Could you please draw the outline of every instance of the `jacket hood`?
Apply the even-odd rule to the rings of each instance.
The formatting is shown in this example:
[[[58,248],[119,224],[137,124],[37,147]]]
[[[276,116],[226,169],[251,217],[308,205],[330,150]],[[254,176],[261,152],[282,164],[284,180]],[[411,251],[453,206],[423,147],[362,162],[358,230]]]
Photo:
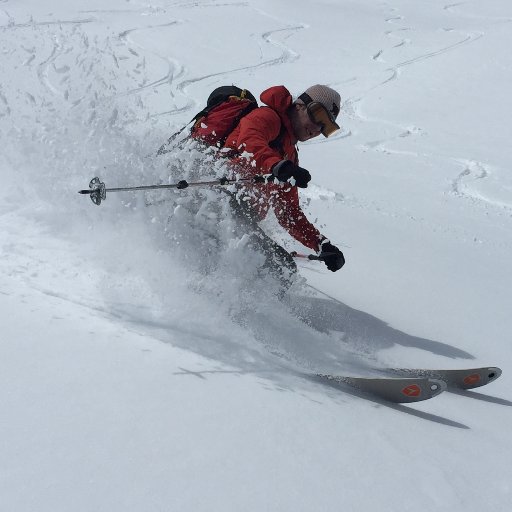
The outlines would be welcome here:
[[[292,105],[293,101],[292,95],[285,86],[280,85],[269,88],[262,92],[260,96],[260,100],[266,105],[270,107],[283,116],[284,116],[289,107]]]

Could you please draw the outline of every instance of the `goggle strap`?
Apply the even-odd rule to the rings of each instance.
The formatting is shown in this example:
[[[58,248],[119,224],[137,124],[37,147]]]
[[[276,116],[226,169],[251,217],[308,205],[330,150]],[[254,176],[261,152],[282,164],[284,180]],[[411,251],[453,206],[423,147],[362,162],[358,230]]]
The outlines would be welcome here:
[[[306,93],[303,93],[297,98],[302,101],[306,106],[313,101],[311,97]]]

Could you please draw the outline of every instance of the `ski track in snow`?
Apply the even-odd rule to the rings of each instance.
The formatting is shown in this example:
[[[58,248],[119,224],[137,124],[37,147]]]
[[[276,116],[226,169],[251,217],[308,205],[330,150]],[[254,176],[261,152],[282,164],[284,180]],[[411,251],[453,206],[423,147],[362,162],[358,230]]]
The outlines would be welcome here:
[[[249,72],[268,67],[280,65],[292,62],[301,56],[295,52],[290,48],[283,44],[275,41],[272,36],[277,33],[286,32],[294,32],[303,29],[303,25],[299,26],[282,28],[263,33],[261,36],[264,42],[268,43],[282,50],[281,56],[274,58],[263,60],[258,63],[231,69],[185,80],[177,84],[176,89],[181,93],[186,94],[186,89],[191,85],[213,78],[218,78],[231,76],[237,73],[244,72]],[[185,108],[179,111],[190,110],[195,103],[189,100],[189,105]],[[174,111],[168,111],[158,115],[168,114],[172,114]]]
[[[148,49],[142,45],[134,42],[130,35],[136,32],[169,27],[186,22],[177,20],[162,24],[128,28],[119,33],[119,37],[125,44],[138,47],[143,54],[155,56],[165,62],[169,71],[163,76],[141,86],[115,96],[123,96],[136,95],[148,89],[155,89],[162,86],[170,86],[174,96],[185,96],[185,105],[178,108],[173,108],[160,112],[150,114],[151,119],[171,115],[179,115],[197,107],[197,102],[193,97],[189,97],[186,91],[189,86],[214,78],[230,77],[237,73],[254,71],[268,67],[281,65],[292,62],[300,58],[299,54],[289,47],[275,39],[274,35],[280,33],[294,33],[305,28],[305,25],[286,27],[266,32],[260,35],[263,42],[281,50],[281,55],[274,58],[266,59],[262,56],[261,62],[195,77],[179,80],[187,74],[186,67],[180,63],[178,59],[169,57]],[[164,12],[171,8],[193,8],[200,7],[204,9],[212,7],[218,8],[227,7],[248,7],[248,3],[240,2],[221,4],[200,4],[196,2],[190,3],[179,3],[167,5]],[[103,12],[113,12],[111,11],[90,11],[96,14]],[[256,9],[261,14],[265,14]]]
[[[151,88],[155,89],[161,86],[166,85],[171,86],[175,80],[181,77],[185,72],[185,68],[177,61],[153,51],[148,50],[147,48],[134,42],[130,35],[136,32],[171,27],[184,22],[180,20],[175,20],[163,24],[127,29],[119,34],[119,39],[124,42],[132,53],[131,47],[136,46],[145,53],[149,55],[153,55],[164,61],[168,69],[167,73],[163,76],[144,85],[130,90],[124,93],[117,95],[119,96],[123,95],[125,96],[137,94]],[[185,108],[177,109],[168,112],[169,114],[176,113],[181,113],[191,107],[188,104]]]
[[[412,135],[421,135],[422,129],[418,127],[409,127],[401,126],[383,119],[372,118],[362,113],[366,94],[374,93],[380,88],[398,80],[403,69],[429,59],[435,58],[448,52],[455,51],[462,46],[476,42],[484,36],[485,32],[470,32],[463,35],[462,39],[446,46],[402,61],[386,69],[391,74],[386,79],[367,89],[363,95],[346,99],[342,106],[342,111],[350,117],[364,122],[389,127],[397,131],[396,135],[378,140],[368,141],[360,146],[363,151],[371,150],[388,154],[404,154],[424,160],[428,160],[440,156],[434,153],[422,153],[389,149],[388,144],[400,138],[408,137]],[[474,178],[475,169],[484,169],[487,165],[473,162],[452,181],[451,190],[454,196],[464,199],[470,199],[476,203],[483,202],[487,205],[498,209],[511,208],[510,200],[496,200],[479,191],[477,183],[483,183],[488,175],[484,172]],[[412,39],[401,37],[404,32],[414,34],[414,28],[409,26],[402,26],[392,30],[387,30],[383,33],[388,37],[398,39],[398,43],[387,50],[379,49],[372,56],[372,60],[380,65],[386,64],[386,57],[388,53],[399,48],[412,45]],[[397,24],[406,22],[406,17],[396,13],[397,8],[391,8],[393,15],[384,19],[385,23]],[[467,16],[479,20],[509,23],[511,18],[495,18],[472,16]],[[461,7],[469,2],[459,2],[444,6],[443,10],[449,14],[455,7]],[[447,163],[460,160],[452,157],[443,157]],[[443,29],[452,33],[455,29]],[[467,186],[470,179],[472,186]],[[390,215],[395,215],[390,211]]]
[[[508,191],[503,189],[503,180],[498,180],[494,186],[489,182],[493,174],[507,174],[506,170],[502,170],[496,169],[485,163],[472,160],[458,159],[453,159],[465,168],[460,173],[452,182],[452,192],[455,196],[468,199],[478,204],[483,203],[499,209],[512,211],[512,204],[510,201],[510,188]],[[489,192],[484,191],[490,188]],[[501,197],[505,194],[505,198]]]
[[[498,23],[507,23],[512,22],[512,17],[494,16],[473,15],[457,8],[466,5],[471,6],[471,2],[467,1],[449,4],[444,6],[442,9],[451,13],[456,13],[460,17],[466,19],[482,21],[488,21]]]
[[[70,20],[42,21],[33,21],[25,23],[21,23],[9,22],[8,25],[0,25],[0,31],[7,31],[21,29],[25,28],[40,27],[62,26],[67,25],[81,25],[89,23],[93,23],[97,21],[95,18],[86,18],[88,19]]]
[[[425,53],[398,63],[386,69],[385,72],[389,72],[390,76],[369,88],[363,96],[356,98],[347,98],[346,103],[349,107],[349,111],[353,114],[358,112],[353,107],[354,104],[364,101],[364,96],[399,78],[402,67],[403,68],[443,54],[453,50],[463,45],[474,42],[483,37],[484,33],[473,33],[465,34],[463,39],[434,51]],[[388,37],[397,37],[395,34],[405,32],[403,31],[412,32],[415,30],[411,27],[401,27],[393,30],[387,30],[383,33]],[[404,46],[411,45],[412,40],[399,37],[399,42],[388,51],[395,50]],[[382,58],[385,53],[383,49],[380,49],[373,54],[372,58],[375,62],[382,63],[387,62]],[[398,21],[402,22],[405,21],[405,16],[397,15],[385,19],[385,23],[394,23]],[[379,122],[379,120],[374,120],[364,117],[364,121],[374,121]],[[397,11],[394,7],[391,11]]]
[[[456,3],[448,4],[443,7],[443,10],[450,11],[454,10],[454,8],[465,4],[468,2],[458,2]]]

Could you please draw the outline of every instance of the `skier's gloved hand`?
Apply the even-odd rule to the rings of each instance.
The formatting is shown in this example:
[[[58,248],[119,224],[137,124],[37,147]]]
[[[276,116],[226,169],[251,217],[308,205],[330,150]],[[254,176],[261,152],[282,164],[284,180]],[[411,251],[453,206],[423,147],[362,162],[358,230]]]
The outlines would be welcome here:
[[[330,271],[334,272],[342,268],[345,263],[345,260],[343,254],[336,246],[332,245],[328,239],[325,239],[321,241],[319,248],[319,256],[324,262],[327,267]]]
[[[272,174],[279,182],[289,182],[292,186],[294,185],[300,188],[306,188],[308,183],[311,179],[310,173],[305,169],[296,165],[289,160],[283,160],[274,165],[272,170]]]

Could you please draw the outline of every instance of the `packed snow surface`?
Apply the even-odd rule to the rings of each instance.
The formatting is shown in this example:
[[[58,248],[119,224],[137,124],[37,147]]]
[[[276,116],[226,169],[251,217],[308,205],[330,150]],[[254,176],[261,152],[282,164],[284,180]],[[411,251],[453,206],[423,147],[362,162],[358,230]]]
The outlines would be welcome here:
[[[509,1],[303,0],[189,1],[139,0],[0,0],[0,169],[3,183],[0,189],[0,511],[312,511],[510,511],[512,504],[512,354],[512,271],[511,79],[512,5]],[[284,84],[295,96],[314,83],[328,84],[342,93],[341,131],[329,139],[319,138],[299,146],[301,163],[314,177],[300,197],[307,215],[344,253],[348,264],[334,275],[319,262],[299,262],[300,278],[283,299],[273,278],[257,274],[262,255],[250,249],[231,214],[227,195],[215,189],[110,193],[99,208],[78,192],[96,175],[110,188],[222,177],[223,165],[189,145],[157,157],[159,145],[200,111],[213,88],[234,83],[258,94],[270,86]],[[500,365],[504,376],[488,387],[465,393],[446,392],[432,400],[412,405],[393,405],[350,389],[328,386],[310,377],[316,372],[375,376],[384,367],[457,368]],[[307,251],[283,232],[271,216],[263,228],[290,250]]]

